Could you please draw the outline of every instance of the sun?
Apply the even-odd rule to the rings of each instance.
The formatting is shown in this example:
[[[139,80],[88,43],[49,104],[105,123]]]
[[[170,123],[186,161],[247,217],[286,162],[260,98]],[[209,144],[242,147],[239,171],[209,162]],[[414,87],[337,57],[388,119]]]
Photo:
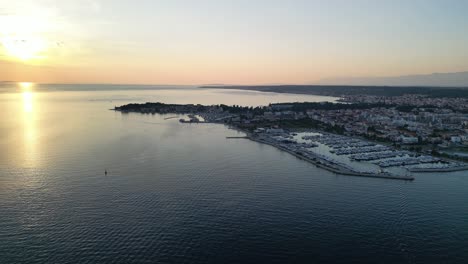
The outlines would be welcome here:
[[[30,91],[31,89],[34,85],[34,83],[30,82],[19,82],[18,84],[22,91]]]
[[[40,59],[45,57],[45,52],[47,49],[47,41],[42,35],[42,26],[45,22],[33,17],[16,16],[12,17],[3,17],[1,22],[9,27],[0,27],[0,43],[3,49],[3,53],[10,58],[18,59],[22,61],[27,61],[35,59]]]
[[[25,61],[33,59],[38,59],[43,57],[42,52],[45,51],[45,41],[39,37],[30,35],[31,36],[22,35],[24,36],[11,36],[3,38],[1,41],[6,53],[10,56]]]

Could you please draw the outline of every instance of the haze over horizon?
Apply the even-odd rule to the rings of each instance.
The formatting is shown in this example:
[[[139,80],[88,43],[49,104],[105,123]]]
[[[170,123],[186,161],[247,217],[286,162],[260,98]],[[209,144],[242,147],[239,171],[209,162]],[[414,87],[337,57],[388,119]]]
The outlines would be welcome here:
[[[85,1],[19,0],[15,2],[0,0],[0,80],[51,83],[194,84],[222,83],[227,84],[327,84],[468,86],[468,36],[465,32],[468,27],[468,2],[459,0],[443,1],[304,1],[235,1],[140,1],[136,4],[130,1],[89,0]]]
[[[316,84],[323,85],[337,85],[368,86],[405,86],[450,87],[468,87],[468,71],[466,72],[440,73],[422,74],[416,75],[394,76],[368,77],[339,77],[322,79]]]

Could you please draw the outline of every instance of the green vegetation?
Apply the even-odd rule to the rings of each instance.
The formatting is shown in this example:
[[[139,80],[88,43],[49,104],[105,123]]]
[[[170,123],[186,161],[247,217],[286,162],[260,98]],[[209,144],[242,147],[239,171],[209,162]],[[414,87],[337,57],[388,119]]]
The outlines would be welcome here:
[[[114,108],[117,110],[127,112],[144,112],[146,111],[156,113],[166,113],[170,112],[175,113],[203,112],[205,112],[214,108],[222,108],[222,110],[233,114],[250,113],[260,115],[264,113],[266,107],[246,107],[237,105],[229,106],[224,104],[207,106],[198,104],[197,105],[191,104],[166,104],[157,102],[155,103],[149,103],[149,102],[142,104],[129,104]]]

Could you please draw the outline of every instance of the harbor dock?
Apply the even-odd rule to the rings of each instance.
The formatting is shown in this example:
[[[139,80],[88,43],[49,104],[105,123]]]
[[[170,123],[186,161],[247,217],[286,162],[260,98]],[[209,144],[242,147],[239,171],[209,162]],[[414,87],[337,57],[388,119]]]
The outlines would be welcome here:
[[[459,167],[455,167],[437,168],[410,168],[409,171],[412,172],[423,172],[427,173],[446,172],[450,172],[463,171],[468,170],[468,166],[457,166]]]
[[[302,160],[307,161],[315,165],[320,168],[325,169],[334,173],[342,175],[364,177],[380,178],[389,179],[394,179],[410,181],[414,180],[414,176],[406,176],[394,175],[387,173],[376,173],[356,172],[340,166],[335,164],[328,164],[326,160],[322,160],[319,158],[309,158],[296,152],[290,150],[274,143],[266,141],[254,136],[250,135],[249,134],[248,138],[253,141],[269,145],[286,152]]]

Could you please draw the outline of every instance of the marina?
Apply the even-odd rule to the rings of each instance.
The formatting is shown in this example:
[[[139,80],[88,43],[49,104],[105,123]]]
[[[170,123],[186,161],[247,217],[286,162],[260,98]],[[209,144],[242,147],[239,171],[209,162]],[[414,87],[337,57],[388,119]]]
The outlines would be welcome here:
[[[358,161],[369,161],[398,157],[402,157],[410,154],[410,152],[406,151],[382,151],[384,152],[374,153],[362,153],[350,156],[350,159]]]
[[[440,161],[440,159],[424,156],[420,156],[418,157],[414,157],[400,158],[390,159],[382,161],[374,162],[377,164],[381,167],[385,168],[388,167],[400,166],[413,165],[429,163],[435,163]]]
[[[269,145],[275,147],[292,155],[298,158],[309,162],[315,165],[320,168],[333,172],[337,174],[351,176],[368,177],[390,179],[394,179],[410,181],[414,180],[414,177],[407,175],[393,175],[388,173],[382,172],[378,173],[358,172],[354,171],[349,167],[345,165],[339,164],[331,159],[324,156],[315,155],[312,153],[305,151],[296,151],[288,146],[276,144],[270,141],[263,138],[255,137],[248,137],[253,141]]]
[[[468,166],[455,162],[413,152],[397,150],[391,147],[382,145],[356,138],[317,131],[295,132],[277,130],[259,129],[248,137],[255,141],[270,145],[287,152],[297,157],[310,162],[320,167],[339,174],[356,176],[386,178],[408,180],[413,180],[412,172],[443,172],[463,170],[468,169]]]

